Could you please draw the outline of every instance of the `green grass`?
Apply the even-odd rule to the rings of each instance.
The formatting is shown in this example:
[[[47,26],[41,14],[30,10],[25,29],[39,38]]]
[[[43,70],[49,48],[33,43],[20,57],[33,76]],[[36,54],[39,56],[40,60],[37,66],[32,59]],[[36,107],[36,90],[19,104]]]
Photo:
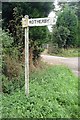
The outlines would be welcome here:
[[[78,81],[77,77],[73,75],[73,74],[69,69],[64,66],[49,66],[45,68],[37,71],[37,70],[30,75],[30,92],[29,97],[26,97],[24,93],[24,87],[20,90],[16,92],[15,91],[12,95],[4,94],[3,95],[2,105],[3,107],[2,112],[3,118],[26,118],[24,117],[31,118],[69,118],[78,118]]]
[[[53,53],[55,52],[53,51],[54,52],[49,54],[58,56],[67,57],[80,57],[80,49],[78,48],[70,48],[66,50],[65,48],[65,50],[63,49],[58,50],[60,51],[60,52],[56,54],[57,53]]]

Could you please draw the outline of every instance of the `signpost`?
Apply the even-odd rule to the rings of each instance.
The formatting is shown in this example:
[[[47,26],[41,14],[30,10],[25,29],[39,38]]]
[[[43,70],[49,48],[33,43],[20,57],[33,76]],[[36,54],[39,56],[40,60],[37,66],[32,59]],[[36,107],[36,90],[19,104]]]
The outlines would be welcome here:
[[[28,15],[27,15],[23,18],[22,19],[22,27],[25,28],[25,93],[28,97],[29,93],[29,27],[38,26],[44,26],[53,25],[55,21],[54,20],[53,18],[41,18],[29,19]]]

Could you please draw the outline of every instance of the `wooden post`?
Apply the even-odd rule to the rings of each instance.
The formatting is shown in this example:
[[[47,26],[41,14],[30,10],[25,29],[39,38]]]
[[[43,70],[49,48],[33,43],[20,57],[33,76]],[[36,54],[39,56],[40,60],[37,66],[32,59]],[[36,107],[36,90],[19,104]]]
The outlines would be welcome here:
[[[27,27],[29,26],[25,27],[25,93],[28,97],[29,93],[29,27]],[[28,21],[28,16],[26,16],[25,17]]]
[[[22,18],[22,27],[25,28],[25,93],[28,97],[29,93],[29,27],[32,26],[42,26],[53,25],[54,23],[53,18],[39,18],[33,19],[29,19],[28,15],[26,15],[25,18]],[[39,22],[40,19],[41,22]],[[46,21],[45,23],[43,22]]]

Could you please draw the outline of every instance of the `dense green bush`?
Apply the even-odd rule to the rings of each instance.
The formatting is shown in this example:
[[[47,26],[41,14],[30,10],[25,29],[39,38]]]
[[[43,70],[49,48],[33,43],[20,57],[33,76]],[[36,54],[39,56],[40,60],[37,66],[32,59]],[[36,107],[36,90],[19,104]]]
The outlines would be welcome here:
[[[79,46],[77,46],[78,44],[78,18],[75,13],[75,9],[72,9],[67,3],[58,14],[58,16],[56,24],[53,28],[52,37],[54,43],[57,43],[59,48],[65,48],[65,49],[72,46],[77,47]]]
[[[2,92],[4,93],[11,94],[16,91],[17,91],[18,88],[18,90],[21,89],[24,85],[24,81],[25,81],[24,77],[24,73],[23,72],[20,74],[21,75],[16,78],[12,78],[10,81],[8,77],[6,77],[3,73],[2,78]]]
[[[56,54],[56,55],[61,53],[62,51],[58,46],[58,45],[54,43],[50,43],[48,49],[48,53],[51,54]]]
[[[2,5],[2,11],[3,15],[2,13],[3,23],[3,29],[5,29],[9,28],[10,34],[11,32],[14,39],[14,44],[12,44],[18,47],[19,45],[19,51],[23,52],[24,47],[25,48],[24,44],[25,46],[24,39],[24,28],[22,28],[22,26],[21,22],[22,18],[26,15],[29,15],[29,18],[36,18],[34,17],[38,18],[42,16],[43,17],[44,17],[48,16],[49,12],[54,8],[53,4],[48,2],[36,2],[38,3],[34,2],[35,3],[30,2],[26,3],[28,2],[23,2],[18,4],[17,2],[13,3],[8,3],[4,2]],[[42,44],[46,43],[49,40],[48,37],[49,32],[46,26],[43,27],[39,26],[41,27],[34,26],[36,27],[30,27],[29,36],[29,45],[31,50],[32,48],[32,53],[33,57],[32,62],[36,64],[37,63],[35,63],[40,56],[40,54],[42,51]]]
[[[19,58],[19,53],[21,52],[19,52],[17,47],[13,46],[13,39],[9,33],[1,30],[0,28],[0,36],[2,43],[2,89],[4,93],[8,93],[9,94],[16,90],[17,88],[21,88],[24,84],[24,79],[23,81],[24,77],[24,65],[23,67],[22,63]]]

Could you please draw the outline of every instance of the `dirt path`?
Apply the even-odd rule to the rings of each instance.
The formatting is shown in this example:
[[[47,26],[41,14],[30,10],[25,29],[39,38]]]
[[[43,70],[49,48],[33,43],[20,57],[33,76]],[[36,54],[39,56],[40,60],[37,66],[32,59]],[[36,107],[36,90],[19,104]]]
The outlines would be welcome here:
[[[55,64],[59,65],[62,64],[66,65],[70,68],[71,68],[75,75],[80,76],[80,57],[78,58],[79,57],[72,58],[68,58],[55,56],[45,55],[41,55],[43,61],[49,63],[47,64],[57,65]]]

